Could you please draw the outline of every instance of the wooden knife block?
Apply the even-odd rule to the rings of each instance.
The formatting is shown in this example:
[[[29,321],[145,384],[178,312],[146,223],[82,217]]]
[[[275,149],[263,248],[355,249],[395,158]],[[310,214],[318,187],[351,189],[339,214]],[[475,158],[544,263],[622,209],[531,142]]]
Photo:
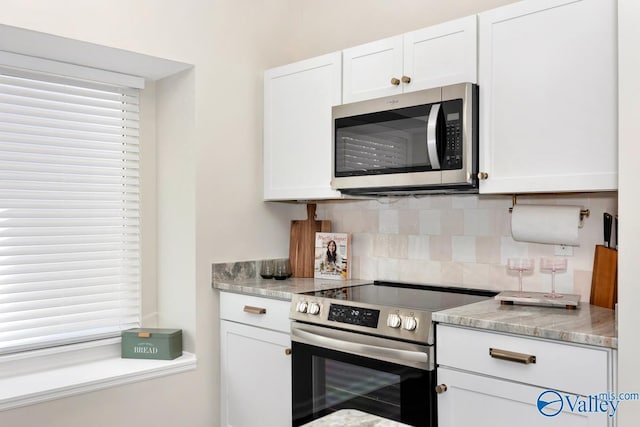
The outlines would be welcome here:
[[[602,245],[596,245],[595,250],[590,299],[590,304],[613,309],[617,301],[617,250],[606,247]]]

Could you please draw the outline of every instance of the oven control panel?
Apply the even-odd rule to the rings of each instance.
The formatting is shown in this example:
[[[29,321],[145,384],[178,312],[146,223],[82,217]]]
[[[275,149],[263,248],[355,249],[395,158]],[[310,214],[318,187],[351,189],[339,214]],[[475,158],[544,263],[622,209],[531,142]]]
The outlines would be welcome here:
[[[292,305],[290,313],[290,318],[295,321],[302,321],[320,325],[330,326],[399,339],[421,342],[431,342],[432,338],[431,323],[431,317],[430,313],[407,309],[402,309],[376,306],[371,304],[343,301],[299,295],[295,295],[292,300]]]
[[[380,314],[380,310],[351,306],[336,304],[331,304],[328,313],[328,320],[343,323],[362,326],[370,328],[375,328],[377,327]]]

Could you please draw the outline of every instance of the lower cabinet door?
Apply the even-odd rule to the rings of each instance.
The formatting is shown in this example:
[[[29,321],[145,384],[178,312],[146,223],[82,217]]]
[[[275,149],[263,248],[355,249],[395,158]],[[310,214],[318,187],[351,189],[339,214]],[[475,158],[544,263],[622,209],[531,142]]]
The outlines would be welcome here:
[[[226,427],[290,426],[292,417],[291,402],[291,375],[290,338],[288,334],[221,320],[221,426]]]
[[[472,426],[511,427],[537,427],[541,426],[576,427],[605,427],[611,424],[614,417],[609,417],[607,413],[588,412],[589,409],[595,409],[595,403],[591,399],[591,407],[587,396],[576,396],[564,392],[546,389],[457,370],[439,367],[437,371],[437,381],[439,385],[446,384],[446,390],[438,395],[438,427],[463,427]]]

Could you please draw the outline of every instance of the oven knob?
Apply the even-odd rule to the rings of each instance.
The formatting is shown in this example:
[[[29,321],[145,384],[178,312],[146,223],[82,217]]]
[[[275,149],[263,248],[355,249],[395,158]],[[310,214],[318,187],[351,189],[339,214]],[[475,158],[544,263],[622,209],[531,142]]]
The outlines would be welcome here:
[[[318,315],[320,311],[320,306],[318,303],[312,302],[308,304],[308,307],[307,312],[312,315]]]
[[[406,317],[403,326],[405,330],[412,331],[416,329],[417,327],[417,321],[415,317]]]
[[[387,321],[387,326],[391,327],[392,328],[398,328],[400,327],[402,322],[401,317],[397,314],[389,314]]]
[[[308,308],[308,304],[306,301],[303,301],[299,302],[295,310],[301,313],[306,313]]]

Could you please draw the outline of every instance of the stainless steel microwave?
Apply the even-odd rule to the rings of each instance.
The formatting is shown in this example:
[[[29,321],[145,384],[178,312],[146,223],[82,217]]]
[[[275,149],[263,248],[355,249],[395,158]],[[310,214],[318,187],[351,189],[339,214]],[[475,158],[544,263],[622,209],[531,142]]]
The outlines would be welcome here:
[[[333,134],[333,170],[331,186],[345,194],[360,195],[400,195],[459,192],[474,193],[478,192],[478,86],[470,83],[463,83],[337,106],[332,108]]]

